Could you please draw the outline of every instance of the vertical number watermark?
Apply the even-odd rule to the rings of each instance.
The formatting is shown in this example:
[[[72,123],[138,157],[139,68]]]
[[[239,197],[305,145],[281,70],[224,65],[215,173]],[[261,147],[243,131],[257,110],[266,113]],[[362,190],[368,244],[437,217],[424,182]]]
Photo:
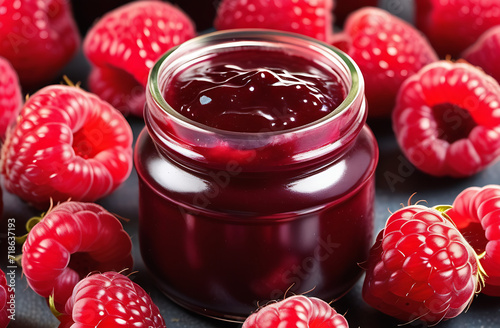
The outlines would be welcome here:
[[[7,269],[5,273],[7,282],[8,291],[7,308],[8,316],[11,320],[15,320],[15,311],[16,305],[15,294],[16,278],[16,274],[18,267],[16,259],[16,237],[15,228],[16,226],[14,218],[9,218],[7,222],[7,254],[8,258],[7,261]]]

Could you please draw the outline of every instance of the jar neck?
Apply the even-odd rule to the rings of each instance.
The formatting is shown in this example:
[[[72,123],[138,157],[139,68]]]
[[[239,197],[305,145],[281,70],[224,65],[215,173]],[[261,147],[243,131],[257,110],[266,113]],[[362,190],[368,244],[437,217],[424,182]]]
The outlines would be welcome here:
[[[146,108],[144,117],[147,128],[159,152],[187,165],[221,169],[236,165],[241,171],[265,171],[282,170],[309,165],[320,162],[327,158],[339,156],[351,146],[365,123],[367,111],[364,93],[364,83],[358,68],[350,58],[338,50],[320,42],[309,38],[278,32],[251,30],[217,32],[193,39],[172,50],[161,58],[152,69],[146,93]],[[265,130],[258,132],[239,132],[220,130],[192,121],[175,111],[165,100],[162,93],[173,72],[189,62],[198,61],[222,51],[230,51],[241,47],[260,49],[278,49],[285,54],[290,53],[311,58],[332,70],[332,74],[337,74],[347,93],[345,99],[334,111],[317,121],[292,129],[279,131]]]

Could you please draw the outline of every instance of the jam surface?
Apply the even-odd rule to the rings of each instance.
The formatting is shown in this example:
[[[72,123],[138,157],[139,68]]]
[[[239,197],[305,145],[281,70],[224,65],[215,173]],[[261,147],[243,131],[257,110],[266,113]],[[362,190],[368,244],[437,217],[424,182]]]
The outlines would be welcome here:
[[[346,97],[346,92],[337,73],[312,60],[274,50],[264,50],[240,49],[235,51],[221,53],[176,72],[164,94],[165,99],[177,112],[194,121],[217,129],[241,132],[256,132],[279,131],[295,128],[315,121],[334,111]]]

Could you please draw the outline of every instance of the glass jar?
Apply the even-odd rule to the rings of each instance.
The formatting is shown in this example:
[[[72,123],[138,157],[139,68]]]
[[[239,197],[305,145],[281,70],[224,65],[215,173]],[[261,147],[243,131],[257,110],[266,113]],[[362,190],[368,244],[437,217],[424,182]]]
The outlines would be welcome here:
[[[364,94],[364,84],[360,71],[350,58],[335,48],[306,37],[278,32],[250,30],[210,33],[189,41],[165,54],[155,65],[150,74],[144,118],[146,125],[136,143],[135,164],[139,179],[139,237],[142,257],[161,291],[177,303],[200,314],[227,320],[242,320],[266,301],[282,298],[286,293],[305,293],[330,301],[343,295],[355,284],[362,272],[358,264],[366,259],[372,242],[374,207],[374,173],[378,157],[378,148],[375,138],[365,123],[367,111]],[[314,122],[293,129],[277,131],[239,132],[220,130],[190,120],[172,109],[163,97],[163,92],[170,82],[173,72],[196,61],[207,60],[218,54],[238,49],[281,52],[284,61],[292,54],[313,60],[339,76],[346,91],[346,98],[333,112]]]

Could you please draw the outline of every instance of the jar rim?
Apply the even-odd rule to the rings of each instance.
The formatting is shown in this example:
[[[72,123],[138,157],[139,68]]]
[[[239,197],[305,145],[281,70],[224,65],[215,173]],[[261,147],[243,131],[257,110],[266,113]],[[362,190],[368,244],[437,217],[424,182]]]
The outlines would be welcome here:
[[[158,59],[150,71],[148,81],[149,92],[154,102],[164,111],[177,121],[210,133],[214,133],[220,135],[232,136],[240,138],[245,137],[253,137],[258,134],[260,136],[271,136],[297,132],[316,128],[333,120],[339,116],[355,102],[358,98],[364,94],[364,82],[363,77],[357,64],[345,53],[339,49],[326,43],[310,37],[295,33],[263,29],[234,29],[232,30],[217,31],[198,36],[170,49]],[[246,132],[235,131],[219,129],[190,119],[172,108],[165,99],[160,88],[160,75],[170,56],[176,52],[182,50],[200,42],[215,41],[219,39],[227,40],[232,39],[236,40],[246,38],[258,40],[264,39],[271,40],[281,38],[300,40],[304,41],[335,58],[344,65],[350,75],[350,79],[351,85],[348,86],[348,93],[342,102],[332,111],[326,115],[312,122],[289,129],[272,131]]]

